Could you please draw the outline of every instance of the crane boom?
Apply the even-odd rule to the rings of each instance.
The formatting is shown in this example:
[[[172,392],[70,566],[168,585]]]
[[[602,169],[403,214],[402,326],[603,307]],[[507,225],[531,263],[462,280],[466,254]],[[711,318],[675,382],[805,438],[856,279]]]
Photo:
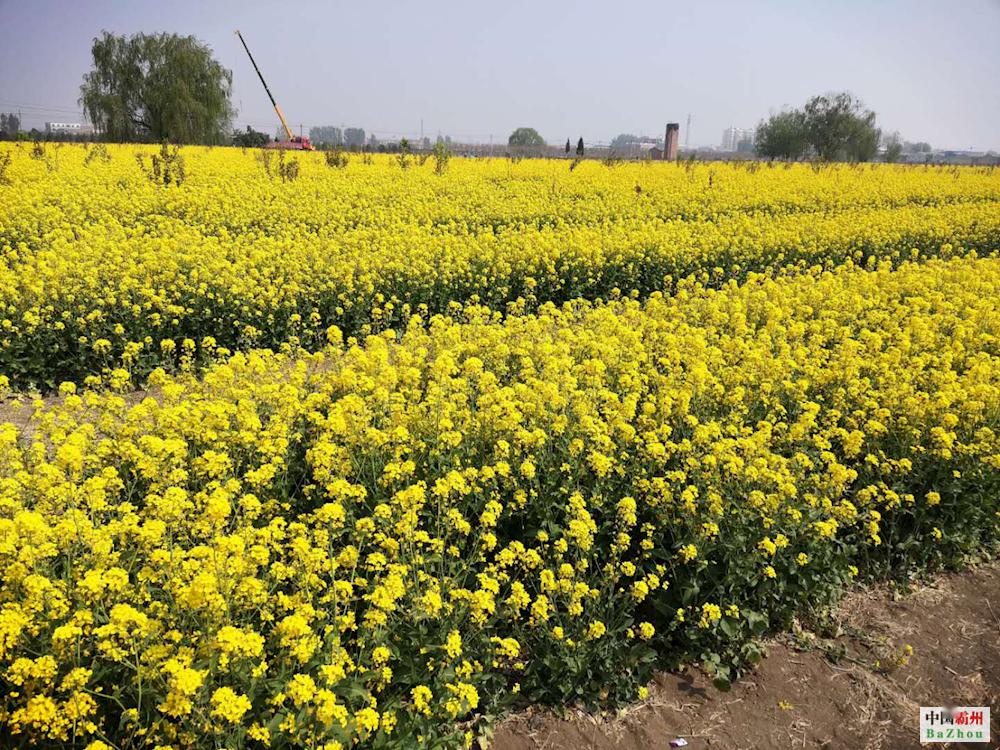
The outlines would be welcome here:
[[[276,102],[244,39],[239,30],[235,30],[240,39],[256,72],[262,83],[283,126],[289,141],[294,141],[295,139],[279,106]]]

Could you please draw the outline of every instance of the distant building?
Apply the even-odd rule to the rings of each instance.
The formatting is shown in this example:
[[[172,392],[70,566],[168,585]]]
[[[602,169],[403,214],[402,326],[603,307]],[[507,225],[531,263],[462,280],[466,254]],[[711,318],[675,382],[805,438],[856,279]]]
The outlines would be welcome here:
[[[87,124],[75,123],[45,122],[45,132],[49,135],[93,135],[95,131],[92,125]]]
[[[755,133],[754,129],[743,129],[730,126],[724,131],[721,144],[720,150],[728,152],[740,152],[752,151],[754,141]]]
[[[665,160],[673,161],[677,159],[679,135],[679,123],[668,123],[666,127],[663,158]]]

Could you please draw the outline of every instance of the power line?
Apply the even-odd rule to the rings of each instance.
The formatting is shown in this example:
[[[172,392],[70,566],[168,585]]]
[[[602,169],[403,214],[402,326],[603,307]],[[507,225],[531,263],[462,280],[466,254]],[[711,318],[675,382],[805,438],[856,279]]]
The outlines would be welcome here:
[[[25,103],[6,100],[0,100],[0,106],[9,107],[14,107],[26,110],[36,110],[46,112],[61,112],[79,114],[83,114],[82,110],[78,108],[73,108],[54,105],[51,106]]]

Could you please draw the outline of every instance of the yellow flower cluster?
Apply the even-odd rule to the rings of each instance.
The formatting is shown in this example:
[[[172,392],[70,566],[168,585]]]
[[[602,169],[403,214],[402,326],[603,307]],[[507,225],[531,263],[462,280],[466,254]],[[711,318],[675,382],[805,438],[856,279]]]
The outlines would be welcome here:
[[[64,388],[55,403],[38,402],[28,426],[0,425],[0,735],[31,746],[309,748],[459,746],[472,740],[477,722],[516,701],[629,700],[640,694],[657,658],[704,658],[721,673],[747,655],[752,638],[831,596],[852,578],[954,563],[1000,538],[1000,309],[1000,259],[969,258],[748,276],[744,284],[684,280],[671,296],[541,305],[534,314],[501,316],[487,306],[466,306],[355,342],[331,332],[332,345],[314,354],[250,351],[206,368],[201,377],[154,371],[146,394],[127,397],[115,388]],[[522,180],[549,167],[499,164],[458,166],[452,178],[472,195],[494,171]],[[204,222],[221,236],[232,196],[217,186],[217,202],[203,201]],[[120,231],[124,245],[157,234],[157,221],[135,215]],[[444,194],[408,209],[431,223],[458,198]],[[598,164],[586,166],[588,204],[599,184],[626,179]],[[351,168],[334,178],[368,210]],[[743,185],[738,170],[719,167],[719,190]],[[656,172],[636,165],[622,172],[654,189]],[[181,194],[145,195],[136,200],[176,201],[176,211],[194,210]],[[227,164],[241,154],[209,152],[203,165]],[[774,172],[774,182],[807,176],[798,168]],[[44,179],[18,161],[18,180]],[[794,212],[792,189],[774,213]],[[844,169],[836,180],[873,179]],[[305,215],[279,202],[279,216]],[[339,219],[344,232],[361,209]]]
[[[229,149],[182,148],[188,176],[182,185],[165,188],[148,180],[135,158],[153,147],[108,146],[109,160],[91,159],[82,145],[50,145],[45,159],[34,159],[28,146],[10,145],[9,184],[0,184],[0,368],[17,384],[48,386],[118,367],[143,375],[158,365],[177,367],[256,346],[301,343],[311,350],[321,347],[332,324],[351,337],[406,323],[412,313],[446,313],[451,302],[477,301],[499,311],[512,303],[532,309],[540,303],[669,289],[690,273],[715,286],[751,272],[794,265],[959,254],[1000,250],[1000,172],[990,169],[910,168],[887,165],[842,166],[693,164],[689,165],[583,163],[571,172],[564,161],[452,160],[447,175],[436,175],[431,164],[402,171],[393,157],[353,158],[345,169],[329,169],[321,154],[300,154],[301,176],[292,183],[270,178],[258,153]]]

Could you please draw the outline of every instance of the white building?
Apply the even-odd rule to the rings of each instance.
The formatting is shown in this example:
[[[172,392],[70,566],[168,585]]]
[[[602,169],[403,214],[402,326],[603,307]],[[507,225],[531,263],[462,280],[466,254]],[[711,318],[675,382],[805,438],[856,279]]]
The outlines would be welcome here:
[[[74,123],[46,122],[45,129],[47,134],[56,134],[63,135],[67,134],[74,135],[91,135],[95,132],[93,126],[88,124]]]
[[[739,150],[740,144],[748,142],[753,143],[755,133],[754,129],[742,129],[731,126],[724,131],[721,144],[720,150],[730,152],[734,152]]]

